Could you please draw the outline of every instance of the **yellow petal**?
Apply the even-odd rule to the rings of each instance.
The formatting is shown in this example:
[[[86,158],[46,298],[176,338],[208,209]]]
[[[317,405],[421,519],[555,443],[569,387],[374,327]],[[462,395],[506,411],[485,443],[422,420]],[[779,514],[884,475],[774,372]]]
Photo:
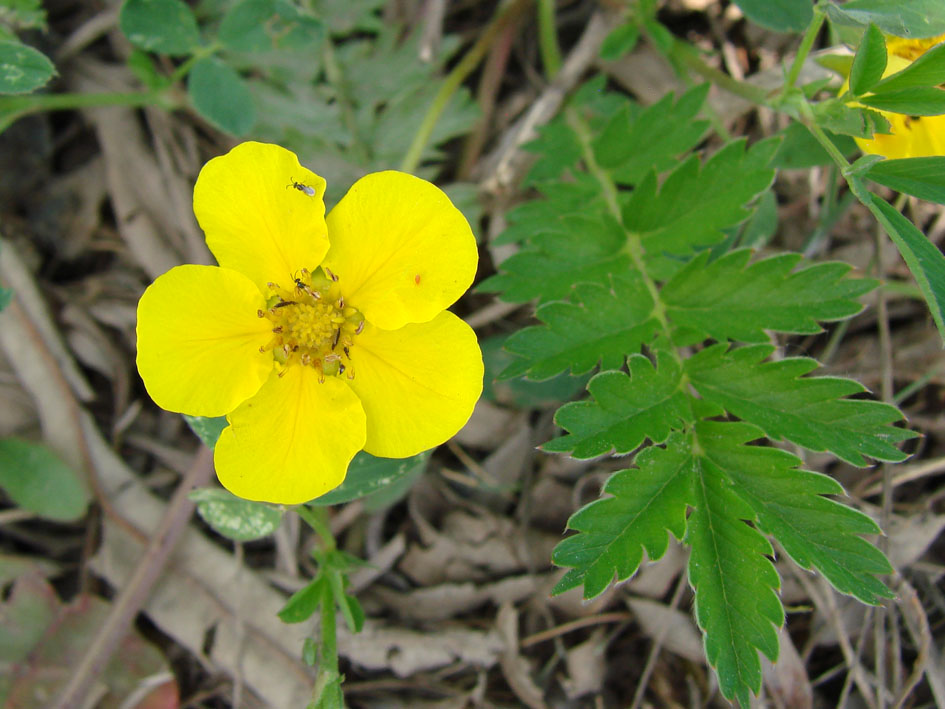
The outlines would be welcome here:
[[[397,458],[410,456],[438,445],[453,436],[467,421],[482,390],[483,359],[474,333],[467,323],[445,310],[429,322],[408,325],[396,330],[383,330],[368,324],[350,351],[355,378],[348,382],[359,397],[367,415],[367,440],[363,448],[372,455]]]
[[[349,462],[363,446],[365,439],[365,414],[357,397],[343,380],[331,376],[323,383],[318,382],[318,373],[311,367],[289,366],[281,378],[274,372],[258,393],[228,416],[230,424],[222,433],[215,447],[214,460],[219,481],[233,494],[245,499],[282,504],[299,504],[315,498],[338,486],[344,479]]]
[[[271,339],[271,323],[257,316],[257,310],[266,306],[264,300],[254,283],[238,272],[213,266],[183,265],[174,268],[157,278],[146,290],[139,301],[137,315],[137,367],[149,394],[158,405],[167,410],[201,416],[220,416],[230,412],[257,391],[273,369],[272,353],[262,354],[258,350]]]
[[[885,118],[889,121],[891,134],[874,134],[872,139],[855,139],[862,152],[881,155],[889,159],[938,156],[945,155],[945,116],[934,116],[912,117],[882,112]]]
[[[407,323],[428,321],[457,300],[472,284],[478,261],[478,252],[474,236],[465,218],[440,189],[426,181],[405,173],[387,171],[367,175],[356,182],[327,217],[331,246],[324,262],[341,279],[339,284],[347,302],[360,310],[370,322],[383,329],[396,329]]]
[[[239,271],[250,278],[262,291],[269,280],[289,286],[293,273],[304,267],[314,269],[321,261],[328,249],[327,229],[324,217],[325,180],[301,166],[295,154],[279,146],[247,141],[237,146],[225,155],[210,160],[200,172],[194,190],[194,212],[205,233],[208,245],[221,266]]]

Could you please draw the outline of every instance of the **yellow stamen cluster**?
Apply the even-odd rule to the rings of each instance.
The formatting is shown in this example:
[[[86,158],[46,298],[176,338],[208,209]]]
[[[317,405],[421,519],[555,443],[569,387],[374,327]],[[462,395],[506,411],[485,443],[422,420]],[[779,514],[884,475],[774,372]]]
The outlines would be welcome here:
[[[273,282],[267,283],[271,294],[267,302],[267,309],[258,311],[258,317],[269,319],[273,324],[273,338],[260,351],[272,351],[274,359],[285,367],[296,364],[313,367],[320,372],[319,380],[324,382],[326,376],[345,376],[349,379],[354,379],[354,369],[350,361],[350,350],[364,326],[364,318],[356,308],[346,304],[339,285],[339,277],[327,269],[310,273],[306,268],[293,275],[293,286],[287,289]]]

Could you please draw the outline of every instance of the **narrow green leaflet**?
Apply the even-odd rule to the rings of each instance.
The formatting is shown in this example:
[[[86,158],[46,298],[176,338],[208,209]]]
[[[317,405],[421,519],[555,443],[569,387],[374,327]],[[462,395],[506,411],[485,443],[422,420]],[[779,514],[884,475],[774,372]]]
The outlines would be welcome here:
[[[776,31],[785,32],[803,32],[813,19],[813,4],[807,0],[735,0],[735,4],[740,8],[749,19],[763,26]]]
[[[784,622],[783,608],[776,592],[780,586],[780,579],[769,557],[774,553],[769,541],[747,522],[754,517],[753,511],[739,496],[723,472],[708,459],[700,456],[696,461],[693,485],[694,509],[688,520],[687,542],[692,546],[688,569],[690,582],[695,590],[695,613],[697,621],[704,634],[704,643],[707,659],[718,675],[720,689],[725,697],[738,700],[742,707],[749,707],[749,691],[757,694],[761,687],[761,667],[758,655],[759,650],[773,662],[777,659],[779,648],[777,630]]]
[[[197,504],[197,511],[202,519],[221,535],[232,540],[244,542],[263,538],[274,532],[281,525],[282,511],[268,504],[241,499],[223,489],[217,488],[204,488],[195,490],[189,494],[189,498]]]
[[[879,161],[871,166],[864,176],[874,181],[898,191],[923,199],[945,205],[945,157],[940,156],[912,158]]]
[[[624,223],[628,230],[638,233],[644,247],[651,276],[658,279],[666,279],[681,266],[680,259],[688,260],[694,250],[715,244],[723,240],[722,230],[740,223],[750,214],[747,204],[773,183],[774,171],[767,166],[777,148],[778,140],[763,140],[746,151],[744,139],[727,144],[702,165],[696,155],[687,159],[669,175],[660,188],[655,173],[649,173],[633,193],[623,208]]]
[[[860,97],[859,101],[869,107],[884,111],[915,116],[934,116],[945,114],[945,90],[932,87],[913,87]]]
[[[557,220],[551,211],[548,230],[533,236],[528,246],[500,264],[500,273],[484,282],[480,288],[490,291],[502,291],[501,299],[512,302],[524,302],[537,298],[542,302],[567,298],[576,282],[604,283],[611,274],[619,274],[630,270],[630,257],[622,251],[626,241],[626,234],[617,221],[605,213],[564,216]],[[547,209],[554,210],[553,203],[543,202]]]
[[[685,370],[694,388],[706,399],[723,407],[732,414],[761,428],[773,440],[786,439],[814,451],[829,451],[853,465],[862,467],[868,464],[867,456],[878,460],[899,461],[907,457],[894,444],[917,436],[914,432],[890,425],[903,419],[902,414],[893,406],[876,401],[844,398],[865,391],[864,387],[854,380],[831,377],[803,377],[818,367],[816,360],[805,358],[789,358],[778,361],[762,362],[775,349],[768,345],[755,345],[727,351],[727,345],[719,344],[705,349],[686,361]]]
[[[544,325],[528,327],[510,336],[505,348],[522,359],[509,366],[499,377],[506,378],[523,375],[535,380],[547,379],[569,368],[574,376],[588,372],[600,363],[602,369],[620,368],[628,354],[638,351],[643,343],[651,338],[658,325],[652,317],[653,302],[640,276],[630,271],[625,277],[611,280],[609,287],[588,283],[575,286],[575,302],[554,302],[540,306],[535,315]]]
[[[881,80],[887,64],[887,55],[885,41],[881,31],[874,24],[870,24],[856,52],[849,77],[850,92],[856,95],[860,95],[868,91]]]
[[[883,32],[901,37],[926,38],[945,33],[945,5],[939,0],[851,0],[841,5],[830,3],[826,5],[828,15],[832,22],[865,26],[871,23],[876,24]]]
[[[285,623],[289,624],[303,622],[312,616],[318,609],[322,602],[332,598],[332,591],[327,574],[320,573],[304,587],[296,592],[289,598],[284,606],[278,613],[278,617]]]
[[[699,143],[709,126],[708,122],[696,118],[707,96],[709,84],[702,84],[691,89],[675,100],[671,92],[635,116],[631,116],[629,105],[615,113],[594,141],[592,146],[595,157],[600,166],[611,171],[613,177],[618,183],[632,185],[639,183],[651,170],[660,173],[675,165],[677,156],[687,153]]]
[[[181,0],[125,0],[119,13],[119,26],[131,43],[142,49],[162,54],[175,55],[185,55],[197,48],[200,42],[200,36],[195,16],[189,6]]]
[[[939,249],[908,220],[884,200],[876,195],[870,194],[871,202],[866,204],[882,225],[896,245],[914,277],[928,305],[944,343],[945,341],[945,318],[942,313],[945,309],[945,257]]]
[[[539,137],[523,145],[525,151],[537,154],[537,159],[530,169],[526,179],[526,184],[536,184],[546,180],[555,180],[568,168],[574,166],[581,157],[582,151],[579,140],[562,116],[558,116],[547,124],[537,129]]]
[[[251,130],[256,120],[256,111],[253,98],[246,84],[234,69],[217,58],[211,56],[202,58],[195,63],[188,78],[188,94],[195,109],[215,127],[237,136],[245,135]]]
[[[788,452],[766,446],[744,445],[763,436],[761,430],[748,424],[705,421],[697,424],[698,441],[707,458],[733,482],[738,496],[750,505],[762,531],[773,536],[800,567],[819,571],[838,591],[852,595],[866,603],[875,604],[894,595],[876,576],[890,573],[894,570],[881,552],[860,536],[879,534],[881,530],[869,517],[826,496],[845,494],[841,485],[826,475],[799,469],[800,460]]]
[[[29,46],[20,42],[19,41],[0,41],[0,94],[19,94],[28,93],[44,86],[56,73],[54,65],[44,54]]]
[[[553,593],[558,594],[583,584],[584,599],[591,599],[602,593],[615,578],[617,582],[630,578],[640,565],[644,548],[650,561],[660,558],[666,552],[670,532],[679,540],[685,534],[687,505],[693,504],[692,491],[694,461],[689,436],[677,433],[670,436],[664,447],[649,447],[636,457],[636,468],[619,471],[608,479],[601,493],[612,496],[594,501],[577,511],[568,521],[568,527],[579,533],[566,538],[556,546],[552,558],[554,564],[570,569],[554,588]]]
[[[660,356],[656,369],[647,357],[635,353],[628,360],[629,376],[621,371],[602,372],[591,379],[587,387],[593,400],[565,404],[556,413],[555,422],[570,433],[545,444],[543,449],[550,452],[572,452],[573,457],[580,459],[591,458],[610,452],[620,455],[634,451],[647,437],[655,443],[664,443],[673,428],[678,429],[691,417],[686,393],[681,388],[681,371],[678,363],[669,356]]]
[[[869,139],[876,133],[889,133],[889,122],[879,113],[871,109],[849,105],[844,101],[837,99],[819,101],[813,107],[817,122],[821,127],[836,134]]]
[[[903,69],[887,77],[874,86],[871,90],[876,94],[892,92],[913,88],[927,88],[936,87],[945,82],[945,45],[939,45],[927,51]]]
[[[608,61],[615,61],[625,54],[630,52],[636,45],[640,35],[640,31],[635,22],[630,22],[617,27],[608,34],[601,46],[599,54],[601,59]]]
[[[752,252],[747,249],[740,249],[710,263],[708,252],[700,254],[675,275],[661,290],[661,299],[666,306],[668,318],[675,327],[691,329],[703,338],[710,337],[720,341],[769,342],[766,330],[810,335],[821,331],[818,321],[835,321],[855,315],[864,307],[855,299],[877,286],[873,280],[844,278],[852,268],[844,263],[805,264],[800,270],[793,270],[803,260],[799,254],[782,254],[747,265]]]
[[[85,515],[90,496],[81,475],[67,465],[46,446],[15,438],[0,439],[0,486],[17,506],[46,518],[64,522],[77,520]]]

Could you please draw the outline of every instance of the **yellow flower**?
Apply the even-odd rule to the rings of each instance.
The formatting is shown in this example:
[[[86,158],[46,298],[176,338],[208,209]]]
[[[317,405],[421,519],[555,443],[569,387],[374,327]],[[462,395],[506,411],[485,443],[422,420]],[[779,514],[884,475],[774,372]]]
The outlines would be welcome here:
[[[405,458],[444,442],[466,423],[482,390],[483,362],[474,332],[447,309],[472,284],[479,256],[469,224],[441,190],[420,178],[394,171],[372,173],[357,181],[326,218],[323,200],[325,180],[301,166],[295,154],[276,145],[247,142],[205,164],[194,188],[194,211],[219,266],[181,265],[160,276],[144,293],[138,305],[137,366],[149,394],[162,409],[199,416],[226,416],[229,423],[216,444],[214,459],[220,483],[240,498],[286,504],[305,503],[342,483],[351,458],[361,449],[381,457]]]
[[[890,124],[890,134],[874,134],[872,139],[855,138],[858,145],[865,153],[878,154],[890,159],[945,155],[945,115],[935,116],[912,116],[880,111]],[[884,78],[905,68],[925,52],[945,39],[945,34],[937,37],[918,40],[886,36],[887,62]]]

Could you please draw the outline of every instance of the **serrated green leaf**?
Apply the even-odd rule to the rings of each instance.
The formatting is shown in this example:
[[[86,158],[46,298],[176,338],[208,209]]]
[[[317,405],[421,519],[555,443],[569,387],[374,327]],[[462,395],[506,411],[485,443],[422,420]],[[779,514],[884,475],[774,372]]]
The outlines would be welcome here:
[[[945,205],[945,157],[941,156],[930,157],[884,160],[871,165],[865,176],[874,181],[898,191],[923,199]]]
[[[934,116],[945,114],[945,90],[933,87],[913,87],[881,93],[876,93],[861,97],[858,101],[870,107],[883,111],[914,116]]]
[[[754,345],[727,351],[727,346],[723,344],[707,348],[686,361],[685,369],[693,386],[701,396],[717,403],[734,415],[761,428],[773,440],[786,439],[814,451],[829,451],[853,465],[861,467],[868,465],[867,456],[880,460],[899,461],[908,456],[895,447],[896,443],[915,437],[915,432],[889,425],[904,418],[894,406],[875,401],[844,398],[865,391],[864,387],[854,380],[832,377],[803,377],[818,367],[816,360],[801,357],[763,363],[775,348],[768,345]]]
[[[168,55],[183,55],[188,54],[200,45],[200,37],[195,16],[189,6],[180,0],[125,0],[119,14],[119,27],[133,45],[145,50]]]
[[[736,699],[744,707],[749,707],[749,691],[758,694],[761,686],[761,667],[758,655],[759,650],[773,662],[777,659],[779,648],[777,630],[784,622],[783,608],[776,592],[780,585],[780,579],[769,557],[774,553],[769,541],[745,521],[753,519],[753,511],[738,495],[724,473],[708,458],[698,457],[692,488],[695,508],[689,518],[687,540],[691,548],[688,570],[690,582],[695,590],[695,613],[697,621],[704,634],[704,645],[707,659],[718,675],[720,690],[727,699]]]
[[[939,86],[945,82],[945,44],[940,44],[925,52],[903,69],[887,77],[874,86],[871,90],[876,94],[899,91],[904,89],[925,87],[927,88]]]
[[[256,112],[252,96],[247,86],[235,70],[216,57],[204,57],[195,63],[188,78],[188,93],[193,106],[206,120],[219,129],[237,136],[246,135],[254,125]]]
[[[216,488],[204,488],[193,491],[187,496],[197,504],[197,510],[200,517],[218,533],[231,540],[244,542],[263,538],[274,532],[281,525],[282,511],[265,503],[251,501],[239,498],[224,489]]]
[[[322,602],[332,602],[332,592],[329,581],[324,574],[319,573],[312,581],[291,596],[283,607],[278,613],[278,617],[285,623],[289,624],[303,622],[312,616],[319,608]]]
[[[630,269],[630,258],[623,250],[626,243],[626,233],[617,221],[604,212],[592,212],[586,215],[565,215],[558,220],[545,231],[532,237],[529,246],[500,263],[500,273],[484,282],[480,288],[490,291],[502,291],[501,299],[512,302],[525,302],[537,297],[541,303],[566,298],[571,294],[574,282],[605,283],[611,275],[625,273]]]
[[[565,374],[540,382],[519,378],[496,381],[500,373],[508,367],[516,358],[503,348],[508,336],[498,335],[479,340],[485,367],[483,398],[497,403],[512,404],[519,408],[538,408],[550,403],[559,404],[572,399],[585,388],[590,375],[575,377]]]
[[[889,122],[879,113],[871,109],[857,106],[852,106],[840,100],[826,100],[814,104],[813,108],[818,124],[823,128],[837,134],[868,139],[872,138],[875,133],[890,133]]]
[[[32,47],[17,41],[0,41],[0,94],[21,94],[28,93],[45,85],[56,73],[55,66],[45,55]]]
[[[380,458],[361,451],[355,457],[350,464],[343,484],[309,503],[310,504],[320,506],[339,504],[377,493],[405,478],[413,478],[422,473],[429,459],[429,451],[404,459]]]
[[[813,4],[808,0],[734,0],[736,5],[740,8],[749,19],[765,27],[780,32],[803,32],[813,19]]]
[[[826,475],[799,469],[800,459],[786,452],[769,446],[743,445],[762,436],[761,430],[746,424],[705,421],[697,425],[699,445],[706,455],[735,485],[735,492],[752,507],[759,529],[776,538],[795,563],[806,569],[817,569],[837,590],[874,605],[894,595],[876,576],[893,572],[893,568],[883,554],[859,535],[880,534],[880,528],[867,515],[824,496],[845,494],[840,484]]]
[[[664,447],[648,447],[635,458],[636,468],[619,471],[610,477],[601,492],[611,496],[594,501],[577,511],[568,521],[568,527],[579,533],[565,539],[556,546],[552,556],[554,564],[570,569],[554,588],[553,595],[584,584],[584,599],[591,599],[603,592],[612,581],[625,581],[637,571],[645,549],[649,560],[656,560],[666,552],[670,533],[681,540],[686,530],[686,509],[692,502],[692,487],[694,464],[690,438],[677,433],[670,436]]]
[[[842,5],[828,3],[826,7],[829,18],[835,23],[864,26],[874,23],[885,33],[900,37],[915,38],[926,38],[945,33],[945,6],[938,0],[850,0]]]
[[[591,283],[575,285],[575,302],[552,302],[539,307],[535,316],[545,324],[526,328],[510,336],[505,348],[522,359],[506,369],[499,377],[507,378],[526,374],[530,379],[543,380],[569,369],[574,376],[588,372],[600,363],[602,370],[621,367],[626,356],[639,350],[642,343],[650,339],[658,326],[652,316],[653,302],[640,276],[630,271],[624,277],[610,281],[609,287]]]
[[[571,452],[572,456],[579,459],[592,458],[612,451],[619,456],[635,450],[647,437],[655,444],[664,443],[673,428],[678,428],[691,417],[687,395],[681,388],[681,371],[678,363],[669,356],[660,355],[656,369],[646,356],[635,354],[628,358],[629,375],[621,371],[610,371],[599,373],[591,379],[587,388],[593,400],[565,404],[555,414],[555,423],[570,433],[547,443],[542,447],[549,452]]]
[[[15,505],[45,518],[60,521],[74,521],[84,516],[89,503],[89,493],[81,476],[66,464],[46,446],[14,438],[0,439],[0,485]]]
[[[660,295],[672,324],[720,341],[769,342],[766,330],[797,334],[812,334],[822,331],[817,321],[836,321],[856,315],[864,306],[855,299],[877,286],[873,280],[844,278],[852,268],[844,263],[805,264],[804,268],[793,270],[802,260],[801,254],[786,253],[747,265],[752,253],[749,249],[740,249],[709,263],[707,253],[700,254],[675,275],[663,288]]]
[[[525,151],[537,154],[537,158],[527,174],[525,183],[530,185],[549,180],[556,180],[568,168],[574,166],[581,157],[582,149],[578,138],[562,116],[558,116],[547,124],[539,128],[537,138],[523,145]]]
[[[882,79],[887,63],[887,54],[884,37],[876,25],[870,24],[865,33],[855,55],[849,78],[850,91],[855,95],[861,95],[868,91]]]
[[[775,172],[767,167],[777,146],[777,142],[761,141],[745,151],[745,140],[737,140],[726,145],[701,166],[697,157],[692,156],[676,168],[658,189],[656,174],[650,173],[632,194],[623,209],[624,225],[630,230],[638,233],[642,242],[651,276],[662,281],[680,268],[680,257],[688,259],[696,249],[712,245],[724,239],[723,229],[739,224],[751,213],[745,206],[771,184]]]
[[[564,232],[569,227],[562,222],[568,217],[584,217],[590,211],[604,212],[606,206],[601,194],[599,184],[594,178],[584,173],[579,173],[573,176],[573,181],[565,181],[554,179],[536,183],[536,188],[548,199],[538,199],[522,203],[507,212],[508,227],[492,242],[496,245],[525,242],[548,232],[553,233]],[[625,237],[621,234],[613,239],[613,243],[624,243]]]
[[[599,164],[612,172],[614,180],[621,184],[634,185],[640,182],[651,170],[660,173],[676,164],[678,156],[689,151],[701,140],[709,125],[707,121],[695,120],[704,102],[710,85],[702,84],[689,90],[675,101],[671,92],[635,116],[631,116],[629,105],[613,115],[593,142],[592,149]]]
[[[945,257],[939,249],[907,219],[880,197],[870,193],[871,201],[866,204],[880,222],[895,244],[914,277],[927,303],[944,343],[945,341],[945,272]]]
[[[615,61],[625,54],[631,52],[636,45],[640,35],[639,27],[635,23],[631,22],[620,25],[608,34],[601,45],[599,53],[600,58],[606,61]]]
[[[744,225],[744,229],[739,237],[738,244],[756,250],[766,246],[776,233],[779,222],[777,197],[769,190],[762,193],[755,210]]]

